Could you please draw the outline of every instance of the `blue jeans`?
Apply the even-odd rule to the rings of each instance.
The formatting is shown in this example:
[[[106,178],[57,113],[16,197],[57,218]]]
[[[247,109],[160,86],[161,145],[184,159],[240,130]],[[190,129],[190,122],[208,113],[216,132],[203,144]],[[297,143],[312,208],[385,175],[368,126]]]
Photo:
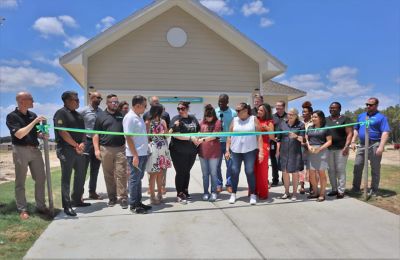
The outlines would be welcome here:
[[[142,179],[144,175],[146,163],[148,158],[147,154],[146,156],[139,156],[139,161],[138,168],[134,167],[133,164],[133,158],[132,156],[128,156],[127,158],[129,166],[130,174],[129,184],[130,204],[133,208],[134,207],[141,203],[142,195]]]
[[[205,158],[199,157],[202,171],[203,182],[204,194],[209,194],[208,189],[210,181],[209,178],[210,174],[211,176],[211,192],[214,193],[216,192],[217,180],[217,167],[220,160],[219,158],[203,159]]]
[[[245,173],[247,178],[248,185],[250,194],[254,194],[255,192],[255,180],[254,167],[256,158],[257,150],[255,150],[245,153],[235,153],[231,151],[232,169],[232,173],[231,177],[233,193],[236,193],[238,185],[239,177],[242,161],[244,162]]]
[[[222,142],[220,143],[221,147],[221,151],[222,155],[219,160],[217,168],[217,176],[218,180],[217,185],[222,187],[223,185],[223,180],[221,170],[222,160],[224,160],[225,159],[226,167],[226,186],[231,186],[232,184],[231,185],[232,163],[232,159],[226,160],[225,157],[226,147],[226,142]]]

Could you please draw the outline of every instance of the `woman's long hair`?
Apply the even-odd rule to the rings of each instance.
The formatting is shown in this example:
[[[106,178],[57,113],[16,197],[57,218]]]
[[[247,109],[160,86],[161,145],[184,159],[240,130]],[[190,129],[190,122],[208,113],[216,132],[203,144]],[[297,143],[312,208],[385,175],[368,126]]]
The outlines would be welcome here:
[[[206,122],[206,117],[211,117],[213,118],[211,122],[212,124],[216,122],[218,119],[216,115],[216,114],[215,110],[211,104],[207,104],[204,108],[204,112],[203,121]]]
[[[261,105],[261,107],[262,105],[265,111],[265,115],[260,119],[263,120],[272,120],[272,111],[271,106],[267,103],[265,103]]]

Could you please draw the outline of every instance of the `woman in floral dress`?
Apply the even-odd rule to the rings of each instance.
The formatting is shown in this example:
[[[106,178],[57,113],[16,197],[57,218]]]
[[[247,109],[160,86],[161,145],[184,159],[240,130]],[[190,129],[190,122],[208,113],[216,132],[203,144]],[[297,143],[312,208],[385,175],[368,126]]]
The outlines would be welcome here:
[[[150,176],[149,185],[150,197],[151,203],[156,205],[161,203],[162,197],[162,188],[163,170],[171,167],[171,162],[167,139],[165,136],[149,136],[149,147],[150,153],[146,167],[146,170]],[[151,106],[150,113],[150,118],[146,122],[147,132],[150,134],[163,134],[168,132],[167,126],[165,120],[161,119],[161,117],[163,110],[163,106],[159,104]],[[158,193],[156,198],[155,194],[155,181],[157,184],[157,189]]]

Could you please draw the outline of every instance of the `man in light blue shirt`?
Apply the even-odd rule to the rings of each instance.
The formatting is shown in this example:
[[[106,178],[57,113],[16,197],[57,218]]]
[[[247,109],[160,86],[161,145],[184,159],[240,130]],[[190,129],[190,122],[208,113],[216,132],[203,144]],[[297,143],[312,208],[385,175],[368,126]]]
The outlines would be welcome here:
[[[151,208],[151,206],[145,205],[141,202],[142,196],[142,179],[144,175],[146,163],[148,158],[148,143],[147,136],[143,135],[141,136],[126,136],[126,154],[130,171],[129,187],[130,199],[130,209],[133,213],[140,214],[146,214]],[[132,98],[132,108],[125,116],[123,120],[123,127],[124,133],[131,133],[146,134],[146,124],[141,116],[144,112],[147,106],[147,102],[146,98],[140,95],[137,95]]]
[[[229,102],[229,96],[226,94],[220,94],[218,102],[218,106],[215,110],[217,116],[220,121],[221,119],[222,127],[222,132],[228,132],[233,118],[237,116],[236,111],[232,109],[228,106]],[[222,160],[225,159],[226,167],[227,168],[226,173],[226,186],[228,192],[232,192],[231,181],[231,173],[232,161],[229,157],[228,161],[224,156],[226,151],[226,141],[227,137],[220,137],[221,151],[221,158],[220,158],[217,170],[218,181],[217,186],[217,192],[222,192],[223,180],[221,170]]]
[[[364,163],[365,151],[368,150],[368,158],[370,162],[372,179],[371,184],[371,188],[368,195],[377,196],[380,178],[380,173],[382,154],[384,150],[384,146],[389,137],[390,129],[387,118],[378,111],[379,99],[372,97],[366,103],[366,111],[358,116],[357,122],[365,122],[368,117],[371,121],[369,125],[369,145],[378,144],[369,148],[365,148],[365,124],[361,125],[355,125],[354,129],[354,133],[351,145],[354,150],[357,137],[359,137],[361,147],[357,150],[354,167],[353,185],[352,192],[359,192],[360,188]]]

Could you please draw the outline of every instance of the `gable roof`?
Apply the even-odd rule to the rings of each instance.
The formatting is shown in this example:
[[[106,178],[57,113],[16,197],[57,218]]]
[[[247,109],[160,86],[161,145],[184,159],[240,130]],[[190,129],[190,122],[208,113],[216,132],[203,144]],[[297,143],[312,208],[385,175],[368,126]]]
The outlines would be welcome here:
[[[60,63],[83,88],[87,85],[87,61],[89,57],[131,32],[175,6],[179,7],[191,15],[210,29],[230,43],[255,61],[259,63],[263,82],[264,82],[282,73],[286,70],[286,66],[280,61],[254,42],[245,36],[233,27],[195,0],[159,0],[131,15],[88,41],[82,45],[66,54],[59,59]]]
[[[263,84],[263,93],[265,93],[270,96],[273,95],[283,95],[288,97],[288,101],[290,101],[304,96],[307,95],[307,92],[288,86],[271,80],[269,80]]]

